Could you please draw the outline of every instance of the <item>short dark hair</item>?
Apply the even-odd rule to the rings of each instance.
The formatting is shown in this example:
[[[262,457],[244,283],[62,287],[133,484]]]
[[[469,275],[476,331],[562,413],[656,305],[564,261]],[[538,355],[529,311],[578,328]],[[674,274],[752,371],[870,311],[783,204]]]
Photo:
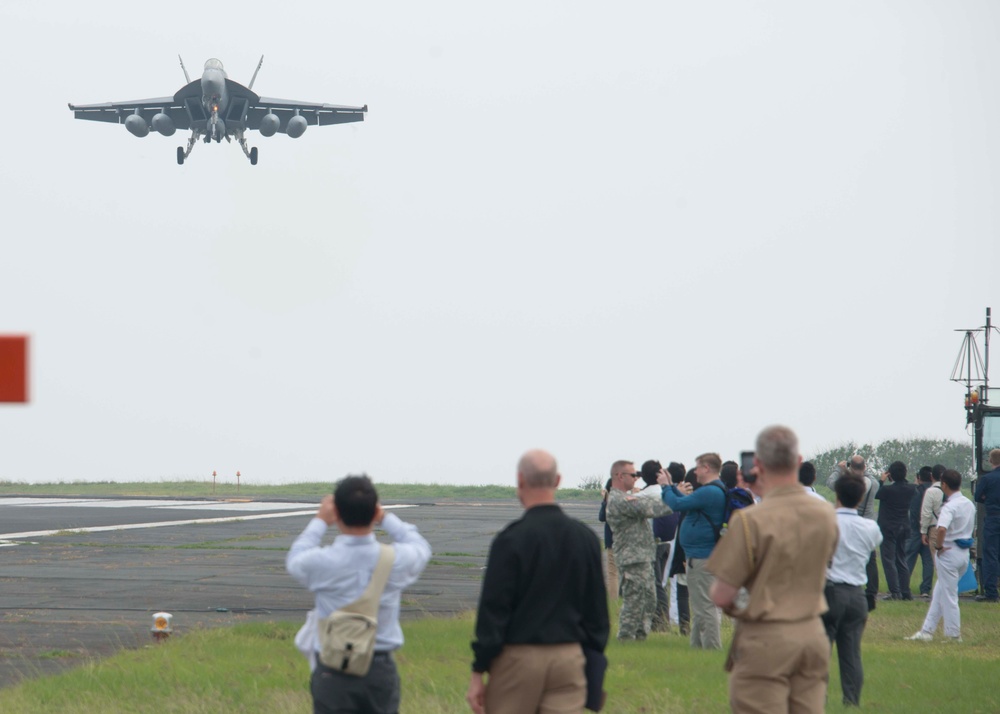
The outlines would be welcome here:
[[[812,486],[816,479],[816,468],[812,462],[806,461],[800,464],[798,478],[799,482],[804,486]]]
[[[907,467],[902,461],[894,461],[888,466],[887,471],[892,481],[897,482],[901,482],[905,480],[907,473]]]
[[[945,465],[939,464],[935,464],[932,468],[932,477],[933,481],[941,481],[942,476],[946,469]]]
[[[856,508],[860,502],[865,492],[866,485],[865,480],[859,477],[851,475],[844,475],[837,479],[834,485],[834,490],[839,501],[842,507],[849,508]]]
[[[657,482],[659,472],[663,468],[658,460],[649,460],[644,462],[641,468],[640,473],[642,480],[649,486],[655,485]]]
[[[941,476],[941,481],[949,487],[953,491],[957,491],[960,489],[962,480],[961,474],[957,470],[951,469],[946,469]]]
[[[919,469],[917,476],[918,481],[928,483],[932,481],[932,475],[933,471],[930,466],[924,466]]]
[[[727,461],[722,464],[719,477],[727,489],[732,489],[737,487],[737,476],[739,467],[735,461]]]
[[[370,479],[365,475],[358,476],[348,476],[338,482],[334,491],[334,502],[341,521],[348,526],[367,526],[371,524],[374,518],[378,501],[378,495]]]
[[[670,462],[666,470],[670,474],[672,482],[675,484],[681,483],[684,479],[686,468],[682,463],[676,462]]]
[[[685,475],[684,480],[692,485],[695,490],[699,488],[701,485],[698,481],[696,471],[693,469],[687,471]]]

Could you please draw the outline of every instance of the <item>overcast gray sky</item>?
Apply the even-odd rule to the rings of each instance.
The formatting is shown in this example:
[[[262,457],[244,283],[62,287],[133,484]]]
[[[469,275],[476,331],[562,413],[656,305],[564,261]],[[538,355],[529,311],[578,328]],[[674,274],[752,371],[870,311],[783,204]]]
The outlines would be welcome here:
[[[32,334],[32,403],[0,407],[0,478],[18,481],[210,478],[211,470],[259,483],[333,479],[363,470],[384,482],[511,483],[520,452],[537,445],[554,451],[568,485],[606,470],[617,458],[683,460],[712,449],[734,459],[768,422],[795,427],[807,453],[846,441],[915,436],[965,438],[962,387],[947,381],[962,339],[953,329],[980,325],[997,296],[1000,169],[1000,5],[994,2],[707,2],[301,3],[297,6],[155,5],[8,0],[0,5],[0,52],[7,117],[0,177],[3,199],[0,332]],[[171,95],[184,84],[177,53],[195,78],[208,57],[221,58],[231,79],[246,84],[261,53],[266,57],[254,89],[266,96],[371,107],[363,124],[311,128],[299,140],[253,136],[261,161],[253,168],[236,145],[197,145],[184,167],[174,157],[186,136],[134,138],[121,126],[74,120],[66,105]]]

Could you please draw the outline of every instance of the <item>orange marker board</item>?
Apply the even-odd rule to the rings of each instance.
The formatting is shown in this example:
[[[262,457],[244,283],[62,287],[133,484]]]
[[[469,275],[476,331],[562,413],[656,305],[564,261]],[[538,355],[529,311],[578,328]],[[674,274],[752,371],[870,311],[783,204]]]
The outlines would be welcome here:
[[[28,399],[28,336],[0,335],[0,402],[26,403]]]

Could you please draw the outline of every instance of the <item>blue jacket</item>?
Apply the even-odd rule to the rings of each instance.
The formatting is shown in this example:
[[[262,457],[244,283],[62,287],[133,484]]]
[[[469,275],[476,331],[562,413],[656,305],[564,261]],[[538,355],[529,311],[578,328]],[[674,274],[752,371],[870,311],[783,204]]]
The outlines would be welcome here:
[[[978,480],[976,488],[975,501],[985,504],[986,517],[995,517],[1000,516],[1000,466],[992,471],[986,474]]]
[[[722,481],[717,479],[685,496],[674,485],[662,489],[662,499],[673,511],[687,513],[680,525],[679,541],[689,559],[702,559],[710,556],[716,542],[715,527],[721,528],[725,516],[726,494]]]

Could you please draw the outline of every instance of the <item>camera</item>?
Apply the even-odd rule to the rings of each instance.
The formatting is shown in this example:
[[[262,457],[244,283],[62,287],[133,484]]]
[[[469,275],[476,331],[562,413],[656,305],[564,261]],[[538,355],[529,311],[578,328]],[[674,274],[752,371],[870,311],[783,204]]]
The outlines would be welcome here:
[[[749,484],[755,483],[757,476],[756,472],[754,472],[754,465],[755,451],[742,451],[740,457],[741,469],[744,481]]]

